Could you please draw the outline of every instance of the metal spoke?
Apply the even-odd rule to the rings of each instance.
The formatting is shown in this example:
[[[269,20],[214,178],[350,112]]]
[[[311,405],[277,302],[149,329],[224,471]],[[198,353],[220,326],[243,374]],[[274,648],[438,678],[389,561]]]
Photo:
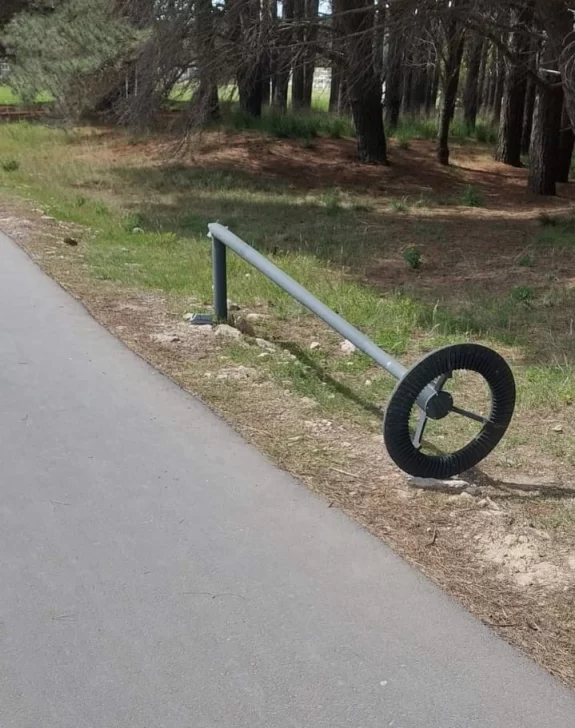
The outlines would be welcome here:
[[[417,449],[421,449],[422,440],[424,432],[428,419],[426,413],[422,411],[414,434],[412,441],[413,446]]]
[[[445,385],[446,381],[452,377],[452,372],[447,372],[449,373],[443,374],[434,381],[433,384],[434,389],[438,392],[442,390],[444,385]]]
[[[452,405],[451,410],[453,412],[469,419],[473,420],[482,424],[486,424],[489,420],[482,416],[459,407],[455,405]]]

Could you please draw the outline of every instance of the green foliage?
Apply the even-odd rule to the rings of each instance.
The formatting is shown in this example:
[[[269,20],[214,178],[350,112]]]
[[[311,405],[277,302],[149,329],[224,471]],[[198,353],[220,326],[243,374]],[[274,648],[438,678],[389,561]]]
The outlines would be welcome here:
[[[468,207],[482,207],[484,203],[483,199],[477,190],[474,185],[467,185],[461,195],[460,200],[462,205]]]
[[[406,196],[398,199],[394,199],[390,200],[389,205],[390,210],[394,212],[406,212],[409,210],[410,206],[409,198]]]
[[[537,236],[537,244],[546,247],[550,247],[564,249],[575,247],[575,217],[553,217],[543,211],[538,218],[544,227],[543,231]]]
[[[307,143],[320,136],[325,136],[336,139],[348,136],[353,136],[354,132],[352,123],[350,119],[325,112],[299,113],[289,111],[285,113],[279,113],[273,110],[267,110],[261,118],[255,118],[240,109],[238,105],[232,104],[222,104],[223,122],[224,127],[235,131],[254,130],[260,131],[281,139],[304,139]]]
[[[19,170],[21,164],[15,159],[11,158],[11,159],[2,160],[0,164],[3,171],[8,172],[13,172]]]
[[[529,303],[534,299],[535,295],[533,289],[528,286],[521,285],[514,287],[511,291],[511,297],[513,301],[520,303]]]
[[[422,260],[422,256],[421,252],[418,248],[412,247],[408,247],[403,253],[403,257],[408,266],[413,270],[417,270],[421,268]]]
[[[410,147],[410,137],[408,133],[404,130],[399,130],[395,136],[397,145],[399,149],[408,150]]]
[[[517,264],[521,267],[531,267],[533,264],[533,256],[529,254],[524,254],[517,262]]]
[[[322,201],[325,207],[328,214],[332,215],[336,214],[341,211],[341,193],[337,190],[332,190],[325,193],[322,197]]]
[[[111,79],[115,80],[123,65],[131,59],[138,45],[147,35],[128,24],[115,9],[115,4],[110,0],[63,0],[49,13],[28,12],[18,15],[8,26],[1,40],[10,50],[11,60],[10,85],[24,102],[32,102],[41,94],[53,96],[67,111],[75,115],[88,108],[110,88]]]

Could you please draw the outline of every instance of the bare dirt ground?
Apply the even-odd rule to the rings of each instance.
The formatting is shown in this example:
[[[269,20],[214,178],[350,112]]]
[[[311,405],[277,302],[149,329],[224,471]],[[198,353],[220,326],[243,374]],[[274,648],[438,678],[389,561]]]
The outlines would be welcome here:
[[[26,202],[0,201],[0,225],[51,275],[84,304],[95,317],[136,352],[220,413],[247,438],[325,499],[326,508],[340,508],[396,550],[510,642],[523,649],[558,677],[575,688],[575,537],[569,532],[559,541],[542,525],[549,499],[562,502],[567,513],[575,508],[575,491],[566,471],[560,480],[542,464],[529,473],[493,469],[466,474],[466,492],[440,492],[412,486],[388,459],[380,436],[336,416],[326,416],[312,399],[301,397],[271,380],[255,367],[237,365],[227,354],[229,340],[203,328],[194,328],[183,322],[168,297],[127,290],[105,281],[94,281],[87,273],[81,248],[71,248],[62,243],[66,234],[79,236],[77,230],[49,218]],[[485,259],[483,285],[497,287],[508,274],[501,262],[523,250],[526,226],[535,226],[533,204],[523,190],[525,170],[504,170],[501,165],[487,165],[470,151],[459,165],[454,153],[455,169],[430,166],[428,142],[414,142],[409,152],[393,149],[391,169],[364,167],[355,163],[353,142],[321,140],[311,152],[294,141],[279,142],[241,134],[223,150],[218,135],[206,135],[191,156],[195,165],[235,169],[271,179],[291,180],[300,189],[334,188],[352,188],[376,200],[384,189],[387,196],[422,195],[422,186],[435,196],[454,196],[467,184],[474,184],[486,200],[481,210],[435,208],[424,212],[427,218],[449,219],[446,236],[438,241],[431,257],[435,262],[417,284],[440,285],[442,275],[459,276],[462,284],[480,270],[477,259]],[[385,260],[375,261],[365,277],[385,288],[414,282],[404,269],[391,270]],[[135,151],[110,134],[102,154],[131,163]],[[489,225],[503,225],[511,243],[502,251],[496,235],[487,239],[480,219],[489,215]],[[574,192],[567,185],[558,198],[540,206],[558,211],[570,208]],[[169,143],[145,142],[136,154],[158,155],[158,165],[169,150]],[[457,254],[462,240],[480,242],[484,245],[476,258]],[[575,272],[570,261],[559,265],[563,280],[575,281]],[[257,346],[251,337],[243,337],[232,344],[248,347]],[[289,352],[272,348],[275,356],[289,360]],[[505,210],[501,205],[501,184],[505,184]],[[445,279],[446,288],[453,287],[453,277]]]

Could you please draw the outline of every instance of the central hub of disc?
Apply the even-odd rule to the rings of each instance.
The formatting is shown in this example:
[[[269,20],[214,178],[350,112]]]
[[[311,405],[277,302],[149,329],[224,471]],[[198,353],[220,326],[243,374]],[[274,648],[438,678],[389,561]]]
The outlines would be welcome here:
[[[429,399],[426,404],[426,415],[431,419],[436,420],[440,420],[446,417],[451,410],[453,403],[453,399],[450,393],[445,391],[440,391]]]

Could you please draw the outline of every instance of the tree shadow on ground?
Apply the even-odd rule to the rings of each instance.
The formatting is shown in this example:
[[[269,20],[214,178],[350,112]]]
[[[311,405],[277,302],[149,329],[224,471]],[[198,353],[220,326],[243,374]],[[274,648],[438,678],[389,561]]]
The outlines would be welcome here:
[[[137,225],[153,232],[173,232],[179,236],[204,236],[209,222],[219,221],[266,255],[289,254],[309,256],[349,279],[367,285],[381,296],[404,295],[419,305],[419,327],[447,334],[487,338],[505,346],[520,345],[526,363],[550,363],[575,354],[571,308],[574,302],[575,246],[555,247],[538,243],[542,228],[535,220],[509,212],[452,208],[410,209],[405,212],[370,207],[357,200],[323,192],[304,194],[301,188],[253,176],[250,172],[180,165],[116,168],[112,172],[130,189],[144,195],[146,202],[133,204]],[[405,250],[413,247],[420,252],[421,267],[414,271],[405,260]]]

